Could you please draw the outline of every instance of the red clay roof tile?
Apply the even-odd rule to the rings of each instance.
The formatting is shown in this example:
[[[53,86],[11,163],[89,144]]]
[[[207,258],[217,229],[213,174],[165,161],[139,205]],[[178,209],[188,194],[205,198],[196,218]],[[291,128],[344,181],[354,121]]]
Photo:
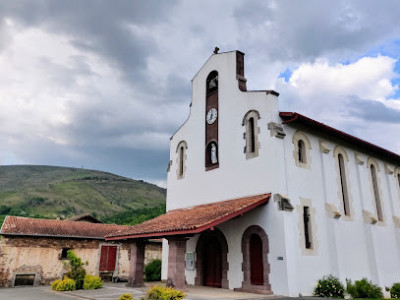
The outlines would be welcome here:
[[[0,234],[5,235],[15,235],[38,236],[66,237],[85,238],[104,239],[105,236],[117,231],[130,228],[130,226],[110,224],[80,222],[64,220],[39,219],[11,216],[7,216],[2,226]]]
[[[131,227],[125,230],[121,230],[110,235],[106,236],[106,240],[126,239],[130,238],[153,237],[158,237],[199,233],[205,230],[227,221],[248,211],[268,202],[271,194],[260,195],[225,201],[196,206],[189,208],[172,210],[163,215]]]

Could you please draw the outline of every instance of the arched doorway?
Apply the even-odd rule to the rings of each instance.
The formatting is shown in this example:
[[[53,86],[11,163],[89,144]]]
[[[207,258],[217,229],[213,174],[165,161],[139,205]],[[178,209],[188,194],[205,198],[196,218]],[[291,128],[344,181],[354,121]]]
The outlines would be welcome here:
[[[258,293],[271,294],[271,287],[269,281],[270,266],[268,262],[269,245],[268,241],[268,237],[264,230],[259,225],[252,225],[246,229],[243,235],[242,240],[243,266],[243,277],[242,288],[236,290],[249,291],[255,291]]]
[[[260,285],[264,284],[263,268],[263,264],[260,262],[263,262],[262,244],[262,240],[258,234],[252,234],[250,238],[250,278],[251,284]]]
[[[216,229],[205,233],[203,233],[200,237],[197,244],[196,251],[197,258],[196,263],[196,273],[195,284],[214,287],[228,288],[229,286],[227,278],[228,265],[227,258],[228,249],[226,240],[221,231]]]

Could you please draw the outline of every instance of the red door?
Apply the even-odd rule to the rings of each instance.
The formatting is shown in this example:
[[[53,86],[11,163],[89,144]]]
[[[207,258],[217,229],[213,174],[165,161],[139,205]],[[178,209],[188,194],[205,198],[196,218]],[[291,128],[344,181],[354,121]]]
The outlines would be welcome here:
[[[115,269],[117,246],[102,246],[101,249],[100,260],[99,271],[114,271]]]
[[[250,236],[250,257],[251,283],[257,285],[262,285],[264,280],[263,279],[263,262],[262,243],[261,239],[258,235],[254,234]]]
[[[218,240],[215,238],[210,238],[208,242],[206,242],[204,252],[203,250],[204,260],[204,285],[214,287],[221,287],[222,275],[222,250]]]

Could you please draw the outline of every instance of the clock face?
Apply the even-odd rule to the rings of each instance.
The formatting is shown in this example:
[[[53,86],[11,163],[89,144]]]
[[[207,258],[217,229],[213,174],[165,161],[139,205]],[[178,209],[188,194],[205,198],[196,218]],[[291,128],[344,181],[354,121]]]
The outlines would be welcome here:
[[[213,124],[217,118],[217,110],[215,108],[211,108],[207,113],[206,118],[207,123],[209,124]]]

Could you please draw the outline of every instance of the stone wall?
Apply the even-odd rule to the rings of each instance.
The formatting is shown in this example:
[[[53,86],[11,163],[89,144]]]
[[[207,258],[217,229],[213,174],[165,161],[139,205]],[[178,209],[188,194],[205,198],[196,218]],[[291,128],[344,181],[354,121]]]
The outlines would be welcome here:
[[[151,260],[158,259],[162,260],[162,243],[149,243],[145,245],[145,262],[144,260],[145,265],[149,263]]]
[[[64,262],[61,258],[61,253],[63,248],[67,248],[71,249],[86,263],[85,268],[88,274],[99,275],[98,269],[100,254],[100,247],[103,245],[118,245],[117,264],[113,277],[127,278],[129,274],[130,247],[128,242],[106,242],[101,240],[79,239],[32,237],[7,237],[3,236],[0,245],[0,286],[13,286],[16,274],[35,274],[35,284],[48,284],[52,281],[61,277],[65,271]],[[152,258],[161,257],[161,246],[157,251],[157,245],[149,244],[146,248],[148,258]]]

